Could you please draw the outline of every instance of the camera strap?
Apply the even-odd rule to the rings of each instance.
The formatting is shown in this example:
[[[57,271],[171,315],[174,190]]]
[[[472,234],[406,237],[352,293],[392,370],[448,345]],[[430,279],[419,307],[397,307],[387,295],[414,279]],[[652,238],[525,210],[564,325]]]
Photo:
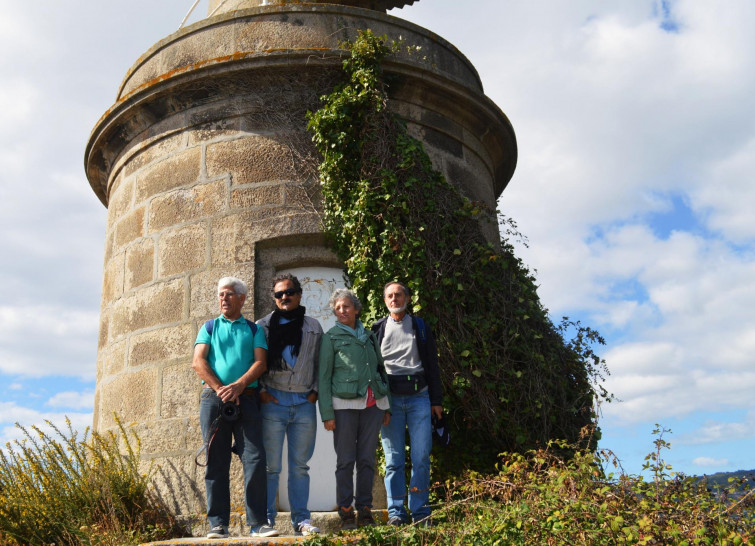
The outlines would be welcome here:
[[[202,447],[195,453],[195,465],[206,468],[209,454],[210,447],[219,427],[222,416],[221,412],[214,420],[211,425],[207,441],[203,443]],[[200,462],[200,457],[204,452],[204,463]]]

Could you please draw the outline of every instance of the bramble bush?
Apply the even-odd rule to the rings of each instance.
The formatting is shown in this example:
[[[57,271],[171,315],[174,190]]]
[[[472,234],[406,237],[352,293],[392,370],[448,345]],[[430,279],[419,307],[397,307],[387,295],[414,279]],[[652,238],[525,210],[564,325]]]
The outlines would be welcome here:
[[[90,433],[88,427],[80,439],[67,418],[67,433],[62,432],[47,420],[54,434],[48,434],[35,425],[28,430],[18,425],[25,437],[8,444],[0,452],[0,544],[116,545],[137,544],[151,540],[181,536],[181,531],[174,518],[150,488],[150,474],[139,471],[140,442],[135,433],[128,434],[118,420],[119,434],[111,432],[106,434]]]
[[[664,429],[656,429],[655,451],[648,455],[644,469],[650,471],[653,480],[646,481],[640,476],[606,474],[605,467],[621,467],[611,451],[591,451],[559,441],[551,441],[547,447],[526,452],[502,454],[496,473],[484,474],[471,471],[445,485],[446,500],[434,508],[433,517],[438,525],[428,528],[414,526],[397,528],[390,527],[364,528],[340,537],[320,537],[303,543],[309,545],[353,544],[358,545],[459,545],[473,544],[477,546],[634,544],[641,545],[732,545],[755,544],[755,497],[747,485],[732,484],[724,494],[710,491],[704,480],[674,474],[662,457],[662,450],[669,447],[663,437]],[[564,459],[562,452],[569,452],[573,455]]]

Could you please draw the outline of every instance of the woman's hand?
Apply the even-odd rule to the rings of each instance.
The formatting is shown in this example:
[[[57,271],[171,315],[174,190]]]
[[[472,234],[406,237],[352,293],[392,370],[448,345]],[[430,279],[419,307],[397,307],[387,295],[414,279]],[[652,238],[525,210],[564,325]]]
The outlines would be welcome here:
[[[263,404],[267,404],[271,402],[278,404],[278,400],[271,394],[267,391],[264,391],[260,392],[260,400]]]
[[[324,424],[324,428],[329,431],[334,431],[336,427],[336,424],[335,419],[328,419],[330,420],[326,420],[322,423]]]

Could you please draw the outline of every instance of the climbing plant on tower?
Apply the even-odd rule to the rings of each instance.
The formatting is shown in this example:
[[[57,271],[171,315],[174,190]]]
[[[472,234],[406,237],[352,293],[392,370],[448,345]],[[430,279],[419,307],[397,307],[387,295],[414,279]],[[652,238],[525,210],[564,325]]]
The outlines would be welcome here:
[[[421,142],[410,135],[405,122],[390,110],[387,79],[382,70],[383,60],[402,46],[363,30],[354,41],[341,45],[348,53],[343,63],[344,80],[322,99],[321,109],[308,113],[308,127],[320,155],[319,173],[323,200],[323,225],[331,244],[343,262],[352,287],[366,304],[361,317],[366,326],[385,313],[382,292],[385,281],[402,280],[412,289],[411,309],[429,321],[437,338],[446,409],[450,419],[454,450],[435,450],[437,478],[467,467],[480,471],[493,470],[500,452],[528,450],[556,438],[577,444],[588,429],[592,443],[597,439],[596,403],[612,398],[601,385],[608,369],[592,347],[604,343],[598,332],[566,318],[554,325],[538,297],[535,277],[515,254],[509,238],[516,230],[515,224],[483,204],[469,200],[434,168]],[[493,242],[485,234],[500,229],[504,235]]]

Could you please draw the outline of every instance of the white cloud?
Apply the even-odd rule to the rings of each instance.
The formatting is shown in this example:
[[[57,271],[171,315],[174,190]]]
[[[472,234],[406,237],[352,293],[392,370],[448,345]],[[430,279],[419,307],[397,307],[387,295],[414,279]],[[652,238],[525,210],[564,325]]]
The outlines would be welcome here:
[[[50,375],[67,375],[90,379],[94,378],[96,363],[96,340],[99,323],[99,313],[94,310],[79,311],[47,305],[34,305],[37,293],[33,286],[26,286],[29,291],[27,305],[13,307],[0,305],[0,372],[16,376],[39,377]],[[30,322],[26,319],[30,315],[40,318],[34,324],[34,343],[29,342]]]
[[[65,420],[70,421],[72,429],[82,435],[86,429],[92,425],[93,413],[74,412],[65,414],[54,412],[45,412],[27,407],[20,406],[12,402],[0,402],[0,446],[4,446],[8,442],[24,439],[25,434],[16,424],[22,427],[30,434],[34,434],[31,427],[35,426],[48,435],[58,436],[48,422],[68,436],[68,427]]]
[[[684,434],[679,437],[679,443],[687,445],[709,444],[723,442],[731,442],[743,439],[747,439],[755,436],[755,411],[748,413],[743,422],[723,422],[711,420],[706,422],[696,430]]]
[[[72,391],[58,392],[48,400],[47,405],[56,408],[83,409],[89,409],[93,407],[94,403],[94,391],[76,392]]]
[[[13,3],[4,2],[2,5],[3,16],[0,20],[0,59],[7,62],[23,53],[34,49],[37,45],[36,41],[38,37],[34,31],[34,27],[29,19],[18,6]],[[39,43],[45,43],[45,36],[40,36]]]
[[[702,467],[709,467],[718,468],[726,466],[729,464],[729,460],[725,458],[718,459],[709,457],[697,457],[692,460],[692,462],[694,465]]]
[[[693,189],[691,196],[694,206],[707,213],[707,220],[710,228],[720,232],[736,243],[750,243],[755,237],[755,223],[745,204],[755,202],[755,186],[752,182],[753,173],[755,173],[755,137],[727,156],[707,166],[706,182]]]
[[[12,78],[4,81],[0,91],[0,103],[6,106],[0,110],[0,142],[8,143],[13,142],[13,137],[31,121],[29,117],[33,114],[35,105],[40,99],[40,93],[35,86],[28,81],[18,78]]]
[[[750,373],[755,342],[755,317],[751,311],[755,304],[755,264],[750,253],[744,253],[723,241],[677,231],[665,239],[658,239],[646,225],[631,224],[611,228],[600,237],[548,252],[533,250],[532,256],[540,262],[538,266],[541,296],[554,315],[574,314],[576,309],[593,317],[585,322],[610,333],[615,340],[604,354],[612,374],[606,387],[625,403],[605,408],[606,414],[634,422],[683,416],[698,407],[701,400],[706,400],[706,408],[712,410],[729,407],[752,408],[751,392],[755,387],[755,378]],[[640,289],[640,293],[632,293],[632,286]],[[621,289],[628,282],[630,290]]]
[[[623,376],[633,373],[635,374],[657,372],[658,370],[679,369],[682,359],[682,350],[673,343],[660,341],[661,342],[637,342],[625,344],[606,353],[606,359],[610,361],[612,373]]]

